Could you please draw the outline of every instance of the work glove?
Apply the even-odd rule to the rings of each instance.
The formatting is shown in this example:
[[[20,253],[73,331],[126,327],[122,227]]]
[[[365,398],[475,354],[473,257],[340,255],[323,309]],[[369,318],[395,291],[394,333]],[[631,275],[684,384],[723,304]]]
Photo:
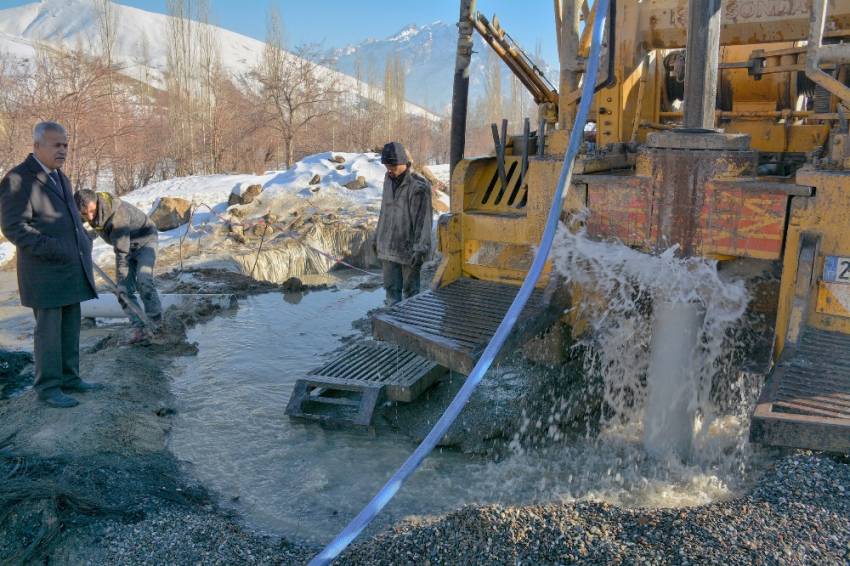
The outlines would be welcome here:
[[[413,252],[410,264],[413,268],[420,267],[424,263],[425,259],[425,252],[417,251],[418,252]]]

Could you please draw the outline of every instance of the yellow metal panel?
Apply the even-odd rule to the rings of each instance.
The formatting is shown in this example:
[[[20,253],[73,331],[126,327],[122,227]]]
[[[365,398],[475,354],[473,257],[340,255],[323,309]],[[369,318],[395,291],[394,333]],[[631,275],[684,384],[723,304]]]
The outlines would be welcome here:
[[[526,272],[522,271],[514,271],[498,269],[490,267],[467,264],[463,267],[463,275],[478,279],[516,285],[520,285],[526,276]],[[546,267],[536,285],[537,288],[544,288],[548,283],[549,275],[551,271],[551,266],[548,261]]]
[[[724,130],[729,133],[745,133],[751,136],[753,149],[764,152],[778,153],[783,152],[806,153],[821,147],[825,144],[829,131],[829,125],[792,125],[769,123],[765,121],[737,120],[723,125]]]
[[[520,218],[505,216],[468,213],[463,215],[462,221],[463,237],[464,241],[471,240],[486,240],[522,244],[527,244],[529,240],[524,216]]]
[[[460,278],[462,271],[462,243],[461,239],[462,235],[460,217],[455,214],[443,214],[438,221],[438,246],[442,255],[442,261],[438,267],[432,282],[432,287],[442,287]]]
[[[840,317],[850,317],[850,285],[842,283],[832,283],[820,281],[818,284],[817,307],[817,312]]]
[[[774,358],[778,357],[782,350],[793,298],[800,233],[804,231],[820,234],[820,256],[816,263],[815,272],[819,278],[823,271],[823,257],[829,255],[850,256],[850,223],[846,212],[850,209],[850,172],[816,170],[811,167],[806,167],[797,172],[797,183],[815,187],[815,195],[811,197],[793,197],[791,212],[786,239],[786,249],[784,258],[776,332],[776,346]],[[836,314],[835,303],[827,307],[825,296],[821,297],[820,286],[819,291],[810,297],[808,312],[805,324],[818,329],[850,334],[850,318]]]

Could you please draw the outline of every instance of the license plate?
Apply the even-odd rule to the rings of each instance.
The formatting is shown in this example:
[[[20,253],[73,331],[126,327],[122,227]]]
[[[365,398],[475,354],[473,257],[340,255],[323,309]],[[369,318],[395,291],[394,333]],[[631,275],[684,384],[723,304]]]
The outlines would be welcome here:
[[[824,282],[846,283],[850,284],[850,257],[838,256],[826,256],[824,265],[823,278]]]

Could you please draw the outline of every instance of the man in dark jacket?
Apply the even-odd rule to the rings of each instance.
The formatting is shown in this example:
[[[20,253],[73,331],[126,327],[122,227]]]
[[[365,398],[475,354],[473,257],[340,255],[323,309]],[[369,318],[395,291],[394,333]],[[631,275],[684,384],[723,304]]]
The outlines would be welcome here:
[[[80,302],[96,297],[91,258],[91,242],[86,234],[72,196],[70,182],[60,169],[65,161],[68,145],[66,132],[61,125],[51,122],[42,122],[35,126],[33,153],[23,162],[8,172],[0,182],[0,230],[9,241],[16,246],[18,283],[21,305],[33,308],[36,321],[34,337],[35,389],[40,399],[55,407],[71,407],[79,403],[62,391],[87,392],[101,387],[82,380],[79,375]]]
[[[123,296],[119,296],[119,302],[136,330],[130,342],[137,342],[147,338],[143,322],[128,304],[124,297],[128,298],[138,310],[138,303],[134,295],[138,289],[147,318],[157,326],[161,321],[161,302],[154,283],[153,274],[157,251],[158,231],[156,226],[144,212],[108,193],[85,189],[77,192],[74,197],[81,215],[106,242],[113,246],[116,260],[117,283]]]
[[[405,148],[399,142],[392,142],[385,145],[382,151],[381,160],[387,170],[384,182],[381,209],[375,237],[375,250],[378,258],[382,262],[386,304],[390,306],[419,292],[421,267],[430,252],[432,216],[431,185],[427,180],[412,171]]]

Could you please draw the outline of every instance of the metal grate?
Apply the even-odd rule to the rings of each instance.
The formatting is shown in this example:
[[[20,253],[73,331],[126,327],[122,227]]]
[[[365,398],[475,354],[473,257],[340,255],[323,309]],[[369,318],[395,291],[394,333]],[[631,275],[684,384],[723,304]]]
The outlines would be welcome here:
[[[324,380],[330,383],[386,387],[386,397],[393,401],[409,402],[414,399],[438,377],[441,372],[437,365],[412,352],[403,349],[393,344],[370,342],[354,343],[331,362],[310,372],[306,378],[316,381]]]
[[[752,440],[769,444],[843,452],[850,451],[850,336],[835,332],[829,332],[806,327],[802,332],[798,346],[793,350],[786,350],[767,382],[754,414],[751,429]]]
[[[472,279],[461,279],[441,288],[421,293],[394,306],[386,312],[373,317],[373,327],[376,338],[397,343],[455,371],[465,374],[469,373],[489,340],[504,317],[518,289],[514,286]],[[557,312],[546,305],[542,291],[538,289],[533,294],[518,321],[512,338],[514,342],[543,329],[557,318]]]
[[[796,354],[787,364],[783,379],[778,382],[775,396],[773,400],[774,410],[796,414],[827,417],[847,420],[850,426],[850,337],[842,334],[806,329]]]
[[[371,342],[359,342],[351,345],[328,363],[309,372],[307,376],[297,380],[285,412],[288,416],[335,424],[350,424],[360,426],[370,426],[375,408],[383,398],[403,402],[412,402],[444,373],[445,369],[411,352],[402,349],[395,345]]]

